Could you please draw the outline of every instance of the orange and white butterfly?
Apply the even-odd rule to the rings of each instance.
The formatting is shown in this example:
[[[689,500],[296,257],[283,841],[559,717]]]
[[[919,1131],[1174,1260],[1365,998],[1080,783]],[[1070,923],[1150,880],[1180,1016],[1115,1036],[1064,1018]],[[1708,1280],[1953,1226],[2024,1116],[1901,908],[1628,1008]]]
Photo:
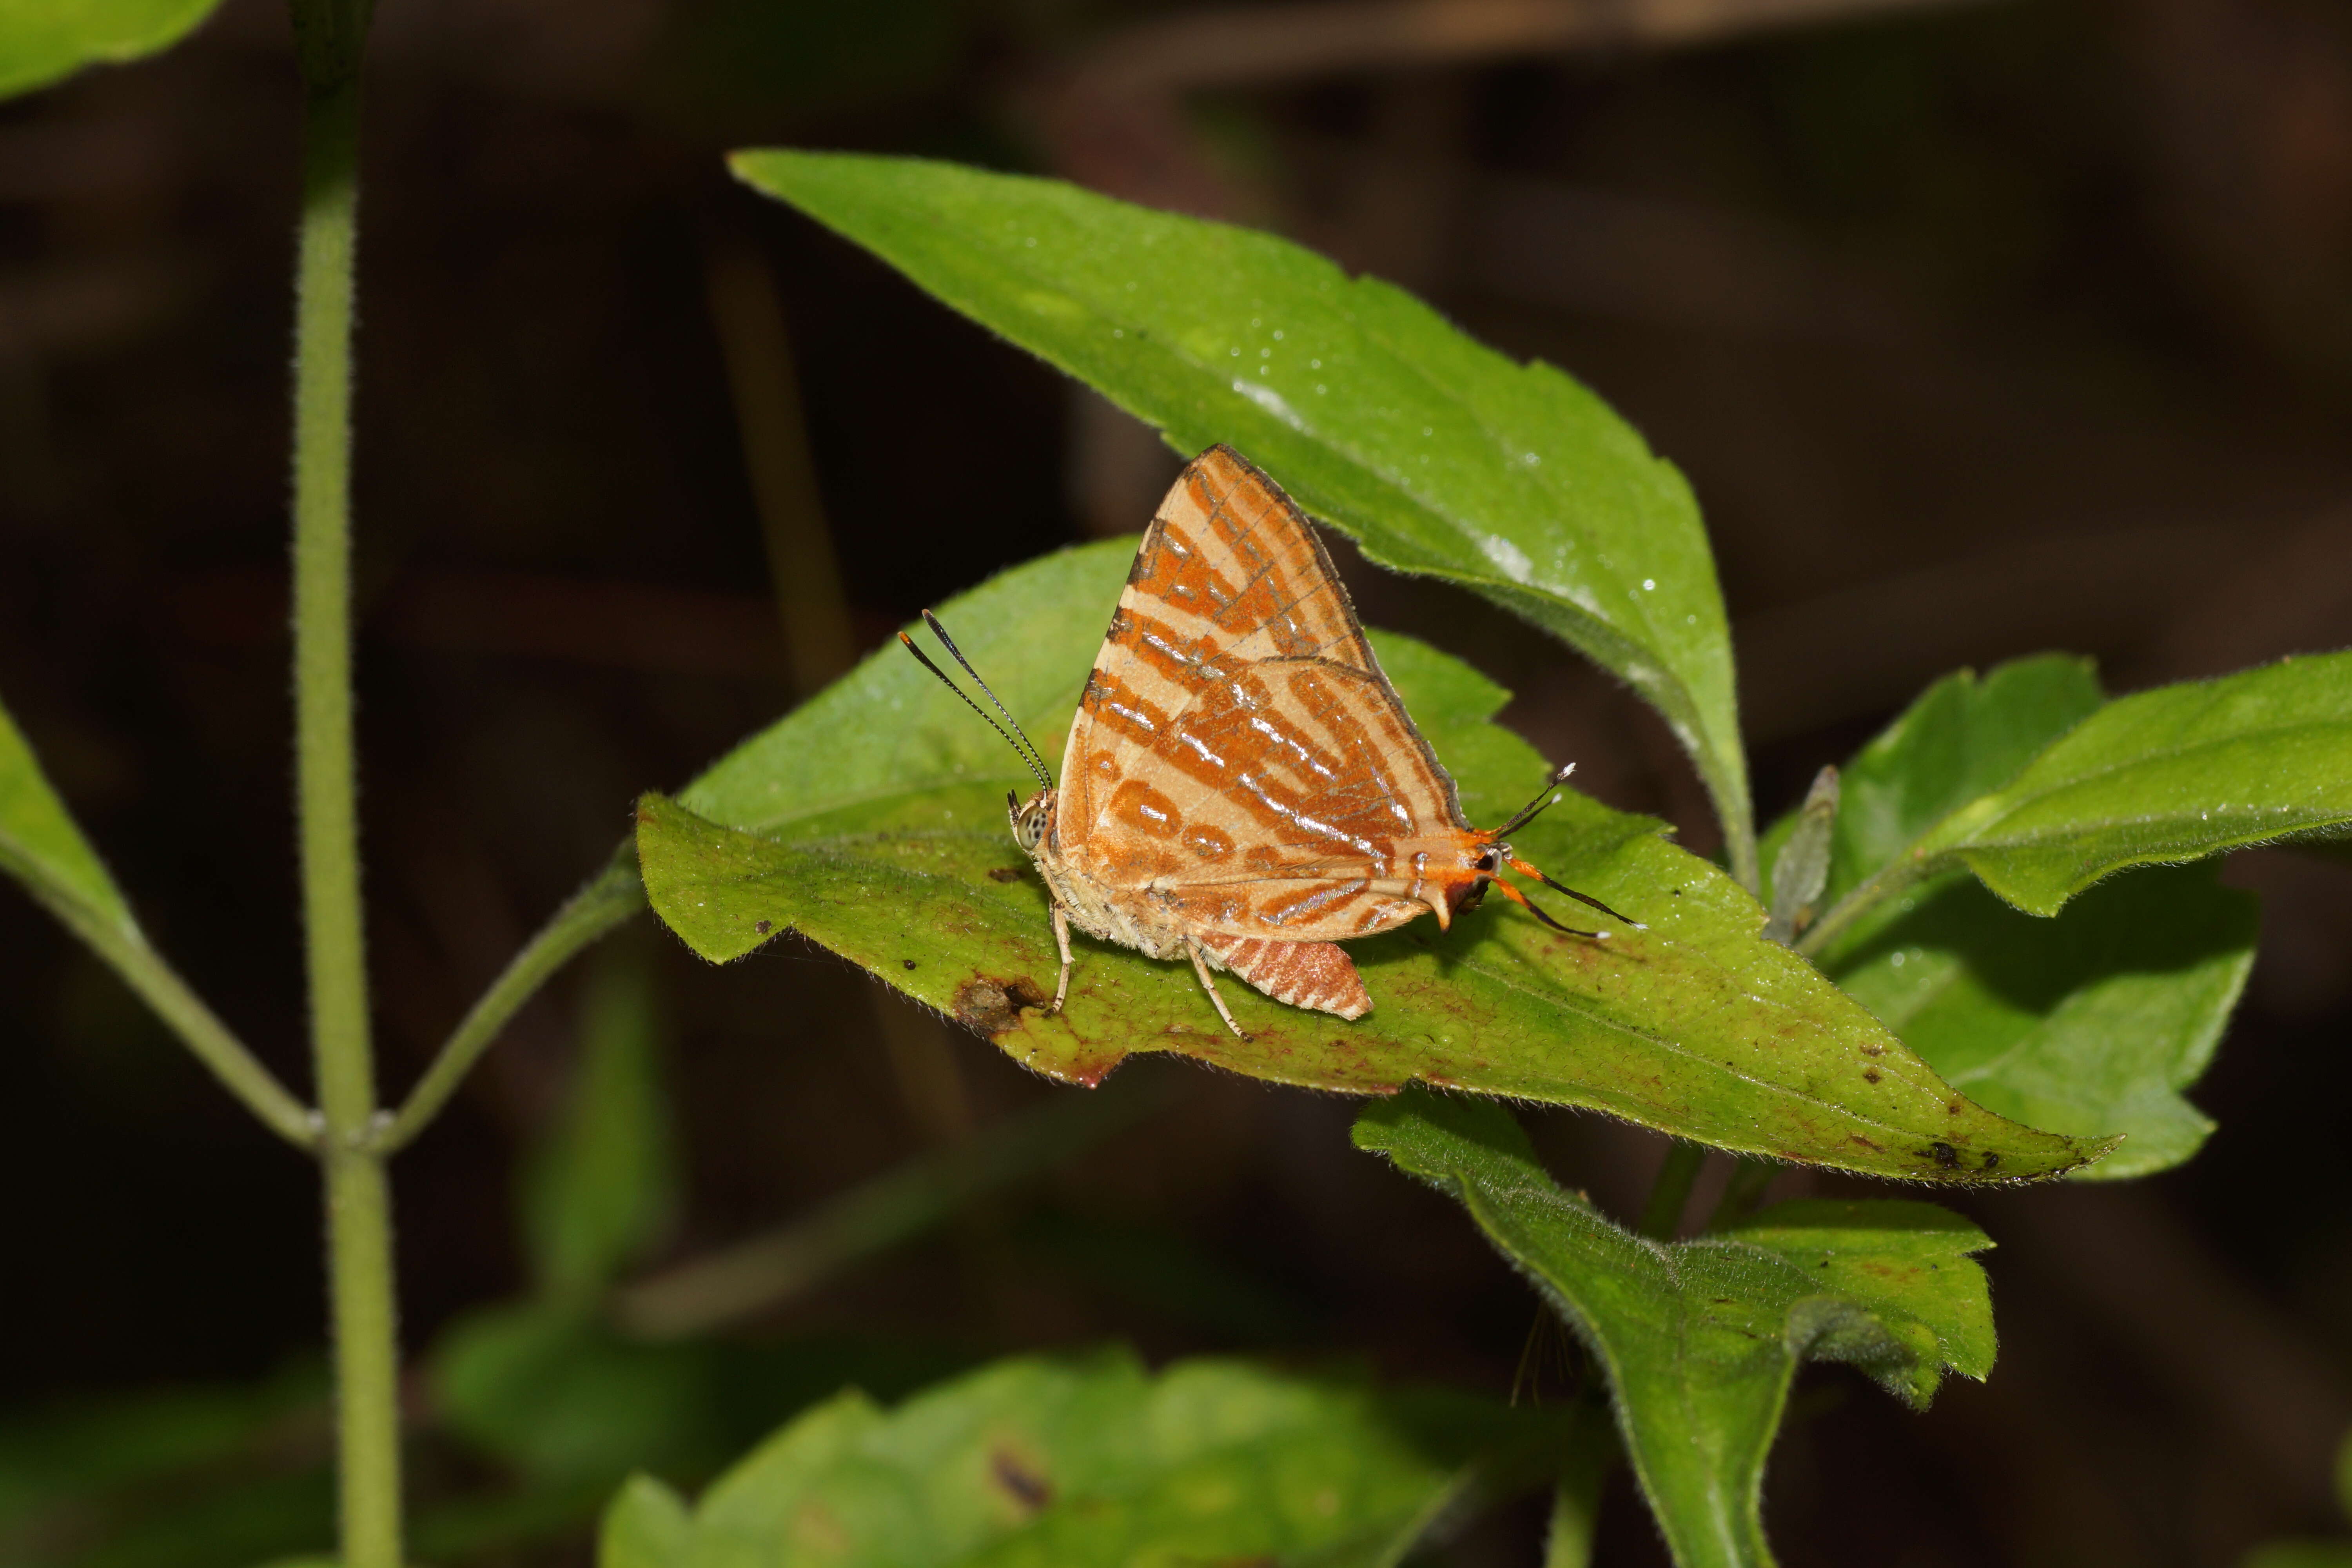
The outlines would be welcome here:
[[[1145,534],[1069,732],[1058,790],[1016,721],[1006,734],[1043,786],[1024,804],[1007,795],[1013,833],[1046,883],[1061,966],[1052,1012],[1066,1001],[1072,966],[1070,928],[1162,959],[1187,956],[1226,1026],[1242,1036],[1209,973],[1224,969],[1276,1000],[1356,1019],[1373,1005],[1339,942],[1385,931],[1428,912],[1444,928],[1494,886],[1556,929],[1568,931],[1498,876],[1507,866],[1638,929],[1637,923],[1515,858],[1505,837],[1553,801],[1565,767],[1528,806],[1495,831],[1475,830],[1462,816],[1455,788],[1381,671],[1328,554],[1297,508],[1270,478],[1223,444],[1202,454],[1180,474]],[[1012,717],[928,611],[925,621],[1010,723]],[[902,633],[908,648],[954,690],[954,683]]]

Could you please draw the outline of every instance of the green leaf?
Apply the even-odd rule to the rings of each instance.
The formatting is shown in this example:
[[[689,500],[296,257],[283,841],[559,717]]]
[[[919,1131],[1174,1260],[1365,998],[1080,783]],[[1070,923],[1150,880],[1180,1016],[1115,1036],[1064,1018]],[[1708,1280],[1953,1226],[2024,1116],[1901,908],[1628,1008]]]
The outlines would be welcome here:
[[[1764,912],[1719,869],[1668,843],[1655,820],[1613,812],[1572,792],[1514,838],[1520,851],[1555,875],[1649,923],[1600,941],[1555,934],[1496,900],[1442,933],[1427,920],[1350,946],[1376,1006],[1357,1023],[1284,1006],[1232,982],[1223,990],[1251,1040],[1236,1041],[1221,1026],[1189,967],[1080,938],[1068,1007],[1046,1017],[1056,966],[1045,892],[1004,826],[1004,793],[1024,780],[1014,754],[899,649],[887,648],[721,763],[672,802],[650,795],[639,804],[638,853],[649,902],[676,933],[714,963],[747,953],[790,927],[968,1025],[1034,1069],[1091,1085],[1134,1050],[1172,1050],[1255,1077],[1344,1091],[1387,1093],[1412,1079],[1593,1109],[1727,1148],[1914,1179],[1965,1181],[2046,1175],[2095,1157],[2099,1149],[1992,1117],[1943,1084],[1864,1012],[1794,953],[1758,937]],[[1133,547],[1115,541],[1049,558],[1004,574],[945,610],[966,651],[1051,756],[1075,707]],[[1406,639],[1375,636],[1379,656],[1478,821],[1501,820],[1549,770],[1527,744],[1490,721],[1508,695],[1467,668]]]
[[[2298,1541],[2275,1542],[2256,1549],[2242,1561],[2241,1568],[2352,1568],[2352,1542],[2330,1541]]]
[[[320,1369],[304,1364],[257,1384],[161,1389],[76,1399],[50,1409],[16,1415],[0,1424],[0,1541],[47,1510],[93,1509],[104,1512],[108,1495],[155,1489],[174,1474],[230,1466],[237,1457],[257,1447],[272,1429],[324,1415],[325,1381]]]
[[[114,882],[47,780],[23,736],[5,709],[0,707],[0,870],[18,880],[31,896],[109,963],[256,1116],[287,1141],[309,1151],[317,1138],[312,1116],[230,1032],[150,945]]]
[[[2048,921],[2010,910],[1957,868],[1868,906],[1856,902],[1825,944],[1809,941],[1824,970],[1956,1087],[1990,1109],[2044,1129],[2084,1136],[2124,1134],[2119,1151],[2081,1173],[2097,1180],[2139,1176],[2189,1159],[2212,1127],[2180,1094],[2205,1070],[2251,969],[2257,926],[2253,897],[2219,887],[2208,868],[2145,873],[2096,889]],[[1937,682],[1846,767],[1827,897],[1834,901],[1865,887],[1890,889],[1889,868],[1941,820],[2004,787],[2050,745],[2102,710],[2103,700],[2088,660],[2048,655]],[[1768,846],[1787,836],[1792,817],[1766,835]]]
[[[657,1063],[658,1012],[650,977],[643,965],[626,962],[606,965],[594,975],[583,998],[581,1055],[569,1092],[550,1137],[527,1158],[519,1187],[522,1234],[539,1289],[553,1297],[584,1297],[601,1289],[656,1243],[676,1210],[679,1183]]]
[[[736,175],[877,254],[942,300],[1093,387],[1151,425],[1186,456],[1228,441],[1274,475],[1306,510],[1352,537],[1377,563],[1462,584],[1560,637],[1635,687],[1664,717],[1706,780],[1741,876],[1754,882],[1752,830],[1725,612],[1697,508],[1685,480],[1595,396],[1550,365],[1512,362],[1469,339],[1413,297],[1269,235],[1129,205],[1062,183],[914,160],[770,150],[735,154]]]
[[[1499,1106],[1413,1089],[1360,1115],[1354,1141],[1461,1201],[1494,1245],[1522,1270],[1583,1338],[1605,1370],[1627,1453],[1678,1563],[1689,1568],[1770,1563],[1758,1510],[1763,1468],[1797,1363],[1805,1358],[1849,1362],[1910,1405],[1925,1405],[1947,1368],[1980,1380],[1990,1371],[1995,1348],[1986,1280],[1969,1257],[1991,1245],[1982,1232],[1949,1212],[1919,1203],[1805,1201],[1778,1205],[1732,1230],[1680,1244],[1657,1244],[1620,1228],[1551,1182],[1516,1121]]]
[[[0,9],[0,97],[15,96],[54,82],[89,64],[127,62],[165,49],[205,21],[215,8],[219,0],[12,0]]]
[[[1954,1086],[1990,1110],[2039,1128],[2086,1137],[2122,1133],[2126,1141],[2114,1153],[2075,1173],[2087,1180],[2140,1177],[2189,1159],[2214,1127],[2182,1094],[2207,1068],[2253,964],[2260,917],[2253,894],[2221,887],[2211,866],[2153,869],[2092,889],[2049,921],[2008,908],[1964,875],[1922,890],[1885,924],[1842,943],[1823,959],[1824,969]]]
[[[625,1568],[812,1560],[838,1564],[1070,1568],[1148,1562],[1391,1563],[1464,1487],[1467,1467],[1484,1453],[1526,1447],[1546,1423],[1462,1396],[1399,1394],[1289,1377],[1226,1361],[1180,1362],[1154,1378],[1123,1351],[1077,1358],[1021,1357],[997,1363],[886,1410],[858,1392],[846,1393],[786,1426],[705,1491],[682,1531],[661,1493],[633,1482],[608,1513],[600,1568]]]
[[[689,1507],[675,1490],[654,1478],[640,1474],[631,1477],[605,1511],[599,1532],[596,1560],[599,1568],[687,1568],[694,1531]]]
[[[2070,899],[2109,874],[2136,866],[2191,861],[2244,845],[2342,832],[2352,826],[2352,652],[2290,659],[2212,680],[2164,687],[2116,700],[2090,714],[1995,784],[1994,748],[1965,781],[1972,795],[1955,788],[1936,818],[1906,825],[1916,834],[1898,852],[1874,841],[1863,855],[1884,862],[1825,918],[1816,938],[1824,942],[1867,902],[1952,866],[1964,864],[2005,900],[2035,915],[2053,915]]]
[[[106,933],[120,942],[145,944],[129,908],[97,854],[80,832],[44,774],[26,741],[5,709],[0,709],[0,867],[77,932]]]
[[[1937,682],[1842,770],[1830,878],[1821,898],[1823,907],[1835,904],[1943,818],[2009,782],[2040,752],[2104,704],[2093,661],[2074,656],[2046,655],[2003,663],[1980,679],[1965,669]],[[1775,825],[1767,843],[1780,843],[1796,819]]]
[[[2096,880],[2126,867],[2194,859],[2239,847],[2299,835],[2341,831],[2352,824],[2352,652],[2289,660],[2210,681],[2159,688],[2115,701],[2074,729],[2000,789],[1972,803],[1927,834],[1911,853],[1926,863],[1958,856],[2003,899],[2035,914],[2050,914]]]
[[[715,1382],[709,1346],[647,1345],[619,1340],[581,1308],[533,1302],[480,1308],[457,1319],[434,1347],[427,1368],[443,1421],[451,1431],[528,1474],[545,1480],[618,1477],[639,1464],[714,1463]]]

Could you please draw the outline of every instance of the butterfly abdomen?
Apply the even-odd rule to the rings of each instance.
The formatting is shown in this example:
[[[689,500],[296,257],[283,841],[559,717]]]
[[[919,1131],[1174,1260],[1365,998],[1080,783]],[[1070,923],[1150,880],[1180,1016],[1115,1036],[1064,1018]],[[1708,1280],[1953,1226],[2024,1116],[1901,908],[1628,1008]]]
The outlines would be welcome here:
[[[1200,944],[1212,961],[1272,998],[1286,1005],[1323,1011],[1351,1020],[1370,1012],[1372,1004],[1351,961],[1341,948],[1328,942],[1282,942],[1253,938],[1208,938]]]

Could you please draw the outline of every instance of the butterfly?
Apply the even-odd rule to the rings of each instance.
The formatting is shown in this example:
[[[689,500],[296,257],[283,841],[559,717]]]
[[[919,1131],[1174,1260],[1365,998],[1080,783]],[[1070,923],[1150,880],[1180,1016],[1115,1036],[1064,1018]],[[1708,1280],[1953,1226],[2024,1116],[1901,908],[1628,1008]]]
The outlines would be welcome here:
[[[1608,933],[1570,931],[1499,876],[1506,866],[1639,930],[1635,922],[1516,858],[1506,838],[1553,801],[1572,763],[1498,829],[1479,831],[1464,819],[1455,787],[1382,672],[1328,555],[1300,510],[1270,478],[1226,445],[1202,452],[1176,479],[1146,531],[1070,728],[1058,786],[1012,715],[928,610],[924,621],[1012,727],[1000,726],[907,636],[899,640],[1021,753],[1042,787],[1025,802],[1007,794],[1011,831],[1046,884],[1060,969],[1050,1015],[1065,1004],[1073,965],[1071,929],[1162,959],[1188,958],[1225,1026],[1245,1040],[1211,975],[1224,970],[1276,1001],[1356,1019],[1373,1005],[1341,942],[1386,931],[1427,913],[1444,929],[1495,888],[1556,930],[1597,940]]]

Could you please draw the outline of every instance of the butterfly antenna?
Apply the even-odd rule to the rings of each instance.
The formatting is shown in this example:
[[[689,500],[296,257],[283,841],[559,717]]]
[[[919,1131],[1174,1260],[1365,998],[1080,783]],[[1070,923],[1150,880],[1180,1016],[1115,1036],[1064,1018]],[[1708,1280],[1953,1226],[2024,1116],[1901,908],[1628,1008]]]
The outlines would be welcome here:
[[[1612,917],[1637,930],[1648,930],[1644,922],[1634,921],[1589,895],[1566,886],[1531,864],[1515,857],[1507,861],[1512,869],[1534,878],[1551,889]]]
[[[898,637],[906,648],[934,676],[1003,738],[1038,778],[1043,787],[1051,788],[1051,781],[1039,763],[1034,760],[1032,751],[1026,750],[992,718],[955,684],[903,631]]]
[[[1559,798],[1553,790],[1572,773],[1576,764],[1570,762],[1558,769],[1549,777],[1543,789],[1531,800],[1495,832],[1494,837],[1499,839],[1506,837],[1534,818]]]
[[[1490,885],[1509,899],[1520,905],[1549,927],[1564,934],[1599,940],[1604,933],[1577,930],[1565,926],[1510,884],[1496,879]]]
[[[1019,746],[1045,787],[1052,788],[1051,780],[1042,758],[1009,710],[961,652],[939,619],[927,608],[921,612],[922,618],[958,663],[975,682],[996,708],[1019,739]]]

